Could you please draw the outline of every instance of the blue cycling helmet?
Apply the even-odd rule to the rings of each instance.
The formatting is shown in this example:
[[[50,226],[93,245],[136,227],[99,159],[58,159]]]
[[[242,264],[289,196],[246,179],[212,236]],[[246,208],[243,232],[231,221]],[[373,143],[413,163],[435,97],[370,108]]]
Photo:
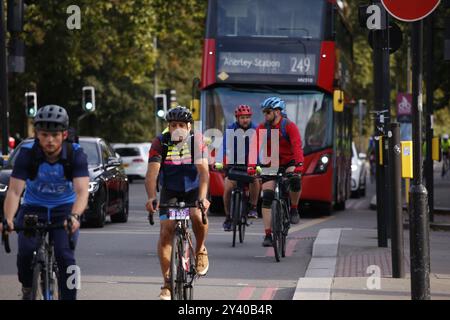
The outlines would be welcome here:
[[[278,97],[271,97],[269,98],[268,98],[261,103],[261,109],[269,109],[267,108],[274,109],[280,109],[281,111],[285,110],[285,102],[281,99]]]

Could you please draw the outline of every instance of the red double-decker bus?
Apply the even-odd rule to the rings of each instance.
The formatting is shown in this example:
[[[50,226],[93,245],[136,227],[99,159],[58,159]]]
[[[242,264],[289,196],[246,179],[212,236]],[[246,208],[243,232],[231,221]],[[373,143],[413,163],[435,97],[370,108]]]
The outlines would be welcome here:
[[[201,118],[204,129],[215,128],[225,131],[226,126],[234,122],[234,108],[240,104],[250,105],[254,110],[253,123],[261,123],[264,119],[259,107],[264,99],[271,96],[281,97],[286,103],[287,118],[296,123],[301,133],[305,158],[305,172],[302,182],[301,204],[315,204],[321,207],[320,213],[327,213],[334,207],[342,210],[350,194],[351,168],[352,115],[350,107],[352,64],[352,40],[351,33],[335,0],[209,0],[204,48],[201,86]],[[219,200],[223,193],[223,175],[211,171],[210,192],[213,201]]]

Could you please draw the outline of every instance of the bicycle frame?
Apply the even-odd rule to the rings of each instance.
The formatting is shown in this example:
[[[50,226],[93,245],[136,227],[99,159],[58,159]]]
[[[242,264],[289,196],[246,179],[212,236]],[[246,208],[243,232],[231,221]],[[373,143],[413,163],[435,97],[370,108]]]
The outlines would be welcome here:
[[[177,223],[175,223],[174,234],[172,241],[172,250],[170,266],[170,280],[172,299],[192,299],[193,283],[197,276],[196,265],[196,257],[192,243],[192,239],[189,224],[189,217],[178,218],[176,219],[171,219]],[[160,204],[159,208],[185,209],[188,208],[197,208],[198,204],[187,204],[183,202],[172,204]],[[205,225],[207,222],[203,206],[200,206],[202,217],[202,221]],[[152,224],[152,215],[150,213],[149,220]],[[176,275],[173,274],[175,270]]]
[[[56,261],[54,254],[54,244],[52,240],[50,240],[50,234],[45,230],[38,230],[39,236],[39,245],[37,251],[34,251],[33,255],[32,268],[34,271],[34,267],[38,264],[41,264],[42,267],[41,272],[41,276],[44,280],[43,289],[41,287],[44,300],[53,300],[54,296],[54,281],[58,281],[57,280],[59,273],[58,267]],[[56,277],[52,279],[54,274]]]
[[[41,285],[44,300],[53,300],[54,296],[54,287],[55,281],[58,281],[58,268],[54,254],[54,245],[53,241],[50,237],[49,230],[65,229],[64,223],[58,223],[54,224],[46,222],[45,223],[39,222],[37,215],[30,214],[24,216],[24,226],[20,226],[14,225],[14,231],[19,232],[23,231],[25,236],[29,236],[38,237],[38,245],[37,250],[33,252],[32,264],[32,269],[34,274],[36,266],[41,266],[41,279],[43,279],[43,286]],[[9,241],[9,237],[7,233],[8,227],[4,222],[2,236],[2,242],[7,253],[11,252]],[[68,235],[69,245],[73,251],[75,247],[72,237],[72,235],[69,231]],[[66,219],[68,230],[70,230],[72,226],[72,219]],[[34,295],[37,290],[36,284],[34,283],[33,293]],[[33,279],[36,276],[33,274]]]

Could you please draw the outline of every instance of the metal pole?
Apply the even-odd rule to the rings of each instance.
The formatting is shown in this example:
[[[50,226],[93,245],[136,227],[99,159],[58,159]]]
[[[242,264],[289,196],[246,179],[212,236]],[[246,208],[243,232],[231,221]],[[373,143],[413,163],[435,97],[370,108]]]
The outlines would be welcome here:
[[[423,52],[422,48],[423,40],[423,20],[412,23],[412,42],[413,90],[412,117],[413,149],[413,181],[410,190],[410,242],[411,264],[411,296],[413,300],[430,300],[430,282],[429,278],[430,268],[429,237],[429,226],[427,200],[427,191],[423,183],[421,168],[422,154],[422,113],[423,109],[422,96],[422,74]]]
[[[405,278],[404,255],[403,227],[402,204],[401,175],[401,157],[400,134],[400,123],[391,123],[389,136],[390,136],[389,142],[390,164],[392,168],[392,173],[390,177],[393,194],[391,198],[393,211],[392,219],[391,223],[392,227],[391,236],[391,248],[392,262],[393,278]]]
[[[434,134],[434,130],[432,126],[432,119],[434,110],[433,101],[434,86],[433,77],[434,54],[433,43],[433,13],[426,20],[426,54],[427,58],[425,68],[426,66],[426,140],[426,160],[425,164],[426,186],[428,193],[429,216],[430,222],[434,222],[434,179],[433,170],[432,147],[432,139]]]
[[[155,136],[158,136],[161,131],[160,126],[160,122],[159,118],[156,113],[156,104],[157,106],[156,96],[158,93],[157,68],[158,70],[158,60],[157,58],[155,63],[154,70],[154,103],[155,109],[154,107],[155,119]],[[153,46],[155,57],[157,57],[158,47],[157,36],[153,37]]]
[[[8,84],[7,69],[6,41],[6,31],[4,9],[4,1],[0,0],[0,103],[1,110],[0,117],[1,115],[2,139],[2,153],[6,156],[8,153],[9,126]]]
[[[362,129],[362,123],[363,119],[362,112],[363,107],[362,109],[363,100],[361,98],[358,102],[359,126],[359,147],[360,153],[362,149],[363,151],[363,146]]]
[[[379,146],[380,140],[376,140],[376,158],[377,162],[376,169],[376,185],[377,219],[377,224],[378,246],[381,247],[387,247],[387,236],[386,217],[385,212],[386,208],[385,201],[385,176],[384,165],[380,165],[380,157],[382,156],[379,151],[380,150]],[[376,111],[382,111],[384,103],[383,88],[383,48],[384,44],[383,39],[383,30],[374,30],[373,37],[373,53],[374,75],[374,106]],[[375,120],[375,136],[384,136],[384,130],[379,130],[379,126],[384,126],[384,123],[380,123],[380,115],[377,113]],[[382,11],[384,9],[379,0],[374,1],[374,3],[379,5]]]
[[[377,214],[377,225],[378,247],[387,247],[387,241],[386,228],[384,216],[384,194],[383,190],[384,186],[384,169],[380,162],[381,155],[379,145],[381,140],[375,140],[376,170],[376,192]],[[380,47],[380,35],[381,31],[374,31],[374,48],[373,52],[374,66],[374,93],[375,111],[382,111],[381,79],[379,70],[381,65],[381,53],[378,47]],[[381,136],[384,134],[377,129],[380,125],[379,120],[380,116],[377,114],[375,118],[375,136]]]
[[[385,129],[384,152],[385,156],[384,167],[385,181],[386,187],[383,189],[385,193],[384,200],[386,204],[385,210],[386,234],[388,239],[391,238],[391,223],[394,209],[391,205],[392,189],[391,181],[390,177],[392,176],[392,167],[390,164],[391,161],[389,153],[389,148],[387,136],[387,133],[390,127],[391,108],[390,97],[390,57],[389,20],[389,14],[385,11],[386,21],[386,29],[383,30],[383,40],[382,57],[383,61],[382,68],[382,80],[383,110],[388,110],[385,122]],[[385,10],[383,5],[381,10]]]

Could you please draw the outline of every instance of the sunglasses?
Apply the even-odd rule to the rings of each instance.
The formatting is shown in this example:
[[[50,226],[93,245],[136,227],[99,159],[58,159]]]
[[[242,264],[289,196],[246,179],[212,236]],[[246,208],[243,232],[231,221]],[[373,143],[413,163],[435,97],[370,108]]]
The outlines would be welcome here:
[[[271,109],[266,109],[268,110],[263,110],[264,115],[265,114],[269,114],[273,112],[273,110]]]

